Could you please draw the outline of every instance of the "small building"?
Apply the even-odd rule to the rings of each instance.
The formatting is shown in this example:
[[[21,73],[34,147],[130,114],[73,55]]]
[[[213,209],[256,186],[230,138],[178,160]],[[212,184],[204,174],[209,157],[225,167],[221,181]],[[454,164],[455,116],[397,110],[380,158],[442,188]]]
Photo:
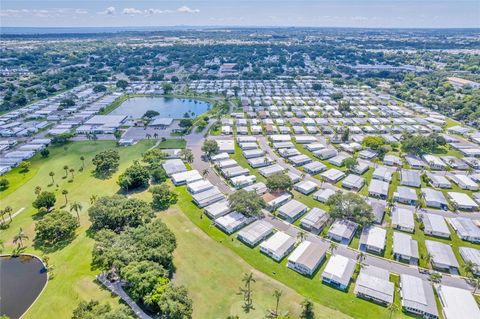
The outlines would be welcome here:
[[[278,231],[272,236],[260,244],[260,251],[264,253],[269,256],[276,261],[279,262],[295,248],[295,244],[296,240],[292,237],[285,233],[280,231]]]
[[[424,213],[418,213],[419,218],[422,222],[424,227],[424,233],[428,235],[433,236],[444,238],[450,238],[450,232],[447,224],[443,216],[434,214]]]
[[[327,189],[321,189],[314,193],[313,196],[314,199],[323,203],[326,203],[330,197],[336,193],[335,191],[329,188],[325,188]]]
[[[221,170],[222,175],[226,178],[230,179],[234,177],[243,175],[247,175],[251,172],[249,170],[239,165],[235,165],[237,166],[234,166],[222,169]]]
[[[479,189],[478,184],[474,182],[471,178],[466,175],[460,174],[453,174],[449,175],[450,179],[462,189],[467,190],[476,191]]]
[[[226,200],[222,200],[224,201],[219,201],[205,207],[204,210],[205,214],[210,218],[215,220],[216,219],[229,213],[231,210],[229,206],[229,202]]]
[[[288,161],[294,166],[299,166],[304,165],[311,162],[312,160],[309,156],[302,154],[294,156],[288,158]]]
[[[267,206],[268,211],[272,211],[276,209],[287,202],[292,198],[291,194],[286,192],[280,193],[269,193],[269,192],[262,195],[262,196]]]
[[[449,209],[448,208],[448,203],[442,192],[440,191],[429,188],[422,188],[421,190],[421,194],[422,194],[425,200],[425,204],[429,207],[439,208],[445,210]]]
[[[188,183],[192,183],[196,181],[202,180],[203,178],[200,173],[196,170],[190,170],[171,175],[171,179],[175,186],[177,186],[184,185]]]
[[[343,291],[347,290],[348,286],[356,267],[356,262],[348,258],[341,255],[332,255],[329,260],[322,274],[322,282],[323,282]]]
[[[395,259],[401,261],[406,262],[412,264],[417,264],[419,257],[418,242],[412,238],[412,236],[404,233],[398,232],[393,232],[393,255]]]
[[[309,163],[302,166],[305,172],[311,175],[315,175],[326,170],[328,168],[322,163],[317,161],[313,161]]]
[[[304,182],[300,182],[294,185],[294,189],[303,194],[308,195],[316,190],[318,186],[317,185],[315,182],[309,181],[302,181]]]
[[[390,166],[401,166],[402,163],[400,158],[398,156],[392,155],[385,155],[384,159],[383,160],[384,164]]]
[[[383,305],[387,305],[393,302],[394,298],[394,283],[389,281],[390,274],[387,270],[369,265],[371,266],[366,266],[361,269],[356,281],[354,292],[357,296]]]
[[[327,222],[329,218],[329,214],[317,207],[314,207],[307,213],[305,217],[303,217],[299,225],[304,229],[315,234],[319,234],[323,229]]]
[[[278,173],[282,173],[286,170],[283,167],[278,164],[274,164],[269,166],[263,167],[259,169],[258,170],[259,173],[266,178],[274,174]]]
[[[383,166],[379,166],[377,167],[376,167],[372,175],[372,179],[378,180],[390,183],[392,179],[392,175],[394,171],[390,168]]]
[[[317,157],[322,160],[326,160],[336,156],[338,154],[337,150],[336,150],[332,148],[326,148],[316,151],[314,151],[313,154]]]
[[[274,163],[274,160],[268,156],[263,156],[261,157],[257,157],[248,159],[247,161],[249,165],[253,168],[256,168],[268,166]]]
[[[455,257],[454,253],[450,245],[445,244],[440,242],[429,240],[425,240],[425,243],[427,251],[431,257],[431,263],[433,268],[436,269],[449,272],[453,270],[458,271],[459,266],[458,262]]]
[[[258,220],[238,232],[237,237],[238,239],[246,244],[251,247],[255,246],[261,241],[266,239],[273,231],[273,226],[267,222],[262,220]]]
[[[340,167],[344,165],[345,160],[351,157],[343,153],[341,153],[333,157],[328,160],[329,163],[338,167]]]
[[[372,208],[372,214],[374,215],[375,219],[375,223],[380,224],[382,223],[387,205],[387,201],[370,198],[367,198],[367,203],[369,203]]]
[[[475,243],[480,243],[480,229],[475,223],[472,219],[465,217],[456,217],[454,218],[447,218],[447,220],[456,232],[459,238],[463,240],[468,241]]]
[[[396,192],[394,192],[394,200],[400,203],[403,203],[409,205],[417,205],[418,203],[418,199],[417,194],[415,190],[411,188],[402,186],[398,186]]]
[[[459,252],[465,262],[472,262],[475,266],[473,270],[473,272],[476,276],[480,275],[480,249],[478,249],[467,247],[459,247]]]
[[[331,169],[330,169],[321,174],[322,178],[326,181],[331,183],[335,183],[339,181],[343,178],[345,177],[345,173],[337,169],[333,168]]]
[[[428,281],[416,276],[401,274],[400,276],[401,300],[402,306],[405,311],[411,313],[430,319],[434,319],[438,318],[438,313],[433,289]]]
[[[410,209],[403,207],[394,207],[392,210],[392,228],[407,232],[413,233],[415,228],[414,219],[414,212]]]
[[[200,180],[198,181],[197,181],[190,183],[187,184],[187,190],[192,194],[200,193],[201,192],[206,191],[214,187],[208,180]]]
[[[342,182],[342,187],[343,187],[350,190],[358,191],[363,187],[365,183],[365,179],[358,175],[353,174],[349,174]]]
[[[165,161],[162,165],[166,173],[169,177],[173,175],[174,174],[183,172],[187,171],[187,168],[181,159],[170,159]]]
[[[261,195],[267,192],[268,190],[267,186],[263,182],[259,182],[245,187],[243,189],[246,191],[251,192],[255,192],[259,195]]]
[[[420,173],[419,171],[402,169],[401,172],[401,179],[400,184],[402,185],[414,187],[419,187],[421,186]]]
[[[216,186],[208,190],[198,193],[192,195],[192,199],[197,206],[201,208],[212,204],[221,200],[225,199],[225,196]]]
[[[215,225],[226,233],[231,234],[241,228],[247,223],[248,219],[242,214],[238,212],[232,212],[218,218],[214,221]]]
[[[388,196],[389,183],[387,182],[376,179],[372,179],[368,188],[368,190],[369,196],[382,199],[385,200],[389,197]]]
[[[320,243],[308,241],[303,241],[293,252],[288,258],[287,267],[288,267],[304,275],[308,276],[312,276],[325,258],[326,253],[328,249],[328,245],[325,243]]]
[[[297,219],[308,210],[308,207],[304,204],[294,199],[293,199],[278,208],[278,215],[285,220],[291,223],[295,221]]]
[[[480,318],[480,310],[478,304],[470,291],[464,289],[442,285],[438,285],[436,289],[439,300],[442,307],[442,312],[445,319],[449,319]]]
[[[362,231],[360,238],[359,246],[359,250],[363,251],[367,251],[375,253],[380,254],[384,251],[386,242],[386,237],[387,231],[380,227],[371,225],[369,226],[365,226]]]
[[[347,220],[342,220],[338,219],[333,222],[327,234],[329,239],[348,245],[352,239],[355,233],[358,226],[357,224],[351,221]]]
[[[254,184],[256,180],[256,176],[254,175],[250,175],[244,176],[246,175],[239,175],[241,176],[237,176],[230,179],[231,184],[237,189],[243,188]]]
[[[453,206],[458,209],[463,210],[471,211],[478,210],[479,205],[471,198],[467,194],[463,193],[455,192],[448,192],[448,196]]]
[[[436,174],[430,172],[426,172],[426,176],[427,176],[431,185],[436,188],[445,188],[449,189],[453,187],[446,177],[442,175]]]

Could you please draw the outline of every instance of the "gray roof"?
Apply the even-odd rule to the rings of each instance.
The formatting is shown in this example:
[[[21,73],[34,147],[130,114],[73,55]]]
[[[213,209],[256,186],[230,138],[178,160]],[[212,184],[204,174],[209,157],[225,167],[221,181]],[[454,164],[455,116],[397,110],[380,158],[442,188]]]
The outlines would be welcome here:
[[[317,229],[321,227],[326,223],[329,218],[329,214],[328,214],[320,208],[315,207],[311,209],[301,221],[301,224],[306,226],[309,227],[317,228]]]
[[[360,293],[367,296],[383,301],[387,303],[392,303],[394,296],[394,283],[389,281],[389,271],[373,266],[366,266],[361,269],[360,273],[356,280],[356,283],[354,291],[356,294]]]
[[[404,274],[401,274],[400,276],[402,296],[402,306],[414,309],[436,316],[438,316],[438,312],[436,307],[436,303],[433,290],[429,282],[418,277],[413,276]]]
[[[450,232],[447,224],[442,216],[434,214],[422,213],[418,214],[424,225],[425,229],[425,231],[432,232],[442,233],[446,234],[450,234]]]
[[[354,233],[357,228],[357,224],[351,221],[347,220],[340,220],[338,219],[334,221],[334,222],[331,226],[328,232],[330,234],[338,236],[344,238],[348,239],[352,237]]]
[[[280,207],[279,206],[278,212],[281,214],[289,217],[292,218],[296,217],[299,213],[307,209],[308,207],[304,204],[294,199],[293,199],[288,202]]]
[[[442,192],[434,189],[428,188],[422,188],[422,190],[421,191],[428,205],[428,202],[434,202],[439,203],[444,205],[448,205],[448,203]]]
[[[323,259],[329,246],[325,243],[305,241],[303,241],[293,252],[289,257],[288,260],[297,264],[301,264],[308,268],[313,270],[320,260]]]
[[[480,238],[480,228],[476,226],[472,219],[463,217],[457,217],[455,218],[449,218],[448,220],[452,226],[457,232],[459,236],[464,237],[471,237]]]
[[[434,264],[438,264],[458,268],[459,266],[458,262],[456,259],[452,249],[449,245],[439,242],[430,240],[426,240],[425,243],[428,252],[431,256]]]
[[[327,278],[343,285],[347,286],[352,276],[356,266],[356,262],[348,258],[341,255],[332,255],[329,260],[322,274],[322,278]]]
[[[412,239],[412,236],[404,233],[398,232],[393,232],[393,253],[412,258],[419,259],[418,245],[418,241]]]
[[[256,243],[270,234],[273,230],[273,226],[269,223],[268,222],[259,220],[255,222],[241,230],[238,234],[238,237],[244,238],[246,240],[251,243]]]
[[[368,191],[371,193],[379,194],[387,196],[388,195],[389,183],[380,180],[372,179],[369,186]]]
[[[478,267],[478,271],[480,271],[480,249],[478,249],[467,247],[460,247],[459,250],[460,254],[465,261],[470,261],[474,263]]]

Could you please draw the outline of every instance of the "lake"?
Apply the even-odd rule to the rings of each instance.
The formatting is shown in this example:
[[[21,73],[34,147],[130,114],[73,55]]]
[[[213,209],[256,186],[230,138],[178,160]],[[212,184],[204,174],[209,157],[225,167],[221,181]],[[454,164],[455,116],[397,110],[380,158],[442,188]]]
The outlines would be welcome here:
[[[44,268],[43,263],[38,259],[34,257],[26,255],[13,258],[9,256],[0,257],[0,315],[6,315],[12,319],[20,318],[24,313],[33,303],[44,287],[47,281],[47,273]]]
[[[127,116],[135,119],[140,118],[149,110],[153,110],[158,112],[160,117],[172,118],[177,119],[184,118],[186,112],[190,113],[190,117],[195,117],[206,112],[211,106],[209,103],[201,101],[189,99],[185,99],[162,97],[135,97],[127,100],[109,114],[114,115],[127,115]]]

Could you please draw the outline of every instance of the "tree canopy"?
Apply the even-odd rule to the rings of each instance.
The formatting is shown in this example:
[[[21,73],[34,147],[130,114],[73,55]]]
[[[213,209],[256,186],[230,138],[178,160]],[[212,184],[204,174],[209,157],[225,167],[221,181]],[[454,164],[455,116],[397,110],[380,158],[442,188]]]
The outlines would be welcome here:
[[[265,208],[266,204],[262,197],[255,192],[249,192],[242,189],[237,191],[230,195],[229,194],[229,198],[230,208],[234,211],[236,211],[243,214],[247,217],[253,217],[257,216],[261,214],[261,209]]]
[[[218,153],[219,151],[219,147],[218,143],[214,140],[207,140],[209,139],[205,140],[202,147],[202,151],[209,157]]]
[[[352,192],[345,193],[337,193],[333,195],[328,199],[326,203],[330,208],[330,216],[335,219],[347,219],[357,223],[363,226],[369,224],[371,224],[374,220],[374,216],[372,212],[372,207],[364,200],[362,196]]]
[[[33,207],[37,209],[44,208],[48,210],[54,206],[56,202],[56,198],[54,192],[42,191],[43,192],[39,193],[37,197],[32,204]]]
[[[41,220],[36,223],[35,230],[36,233],[35,240],[36,243],[42,245],[48,245],[71,240],[74,237],[76,228],[80,227],[77,219],[67,211],[59,210],[61,211],[54,211],[46,215]]]
[[[435,151],[437,147],[445,145],[446,143],[445,139],[437,134],[423,135],[415,135],[405,134],[401,140],[401,147],[404,152],[411,154],[420,156],[421,155],[431,153]]]
[[[377,150],[378,149],[385,144],[385,140],[383,137],[379,136],[371,135],[373,136],[367,136],[363,139],[362,144],[367,147],[373,150]]]
[[[102,230],[95,235],[96,243],[93,250],[93,264],[103,270],[120,270],[125,266],[135,261],[141,261],[146,260],[158,263],[165,269],[169,271],[173,271],[173,259],[172,254],[176,246],[176,240],[174,235],[161,220],[154,220],[153,222],[134,228],[128,228],[119,234],[117,234],[109,230]]]
[[[178,198],[178,195],[174,192],[169,189],[166,185],[155,185],[149,190],[152,194],[152,206],[154,209],[163,210],[167,209],[171,205],[176,203]]]
[[[106,303],[105,304],[101,304],[97,301],[92,300],[88,302],[84,301],[80,302],[76,309],[73,312],[72,319],[131,319],[133,315],[129,308],[121,304],[118,305],[115,310],[111,308],[110,304]]]
[[[284,191],[292,189],[293,183],[291,179],[288,175],[281,173],[276,173],[274,174],[273,174],[267,178],[267,185],[266,185],[270,190],[275,191]]]
[[[100,197],[88,210],[88,212],[91,222],[91,229],[95,231],[103,229],[109,229],[117,233],[123,230],[127,227],[136,227],[149,222],[154,217],[154,213],[151,209],[147,202],[133,198],[129,198],[119,195]]]
[[[121,188],[126,190],[130,190],[138,188],[146,187],[149,185],[149,181],[150,175],[146,168],[137,161],[135,161],[132,166],[129,167],[120,175],[117,183]]]
[[[108,175],[117,169],[119,165],[120,157],[118,151],[114,150],[105,150],[95,155],[91,162],[95,165],[95,173],[99,175]]]

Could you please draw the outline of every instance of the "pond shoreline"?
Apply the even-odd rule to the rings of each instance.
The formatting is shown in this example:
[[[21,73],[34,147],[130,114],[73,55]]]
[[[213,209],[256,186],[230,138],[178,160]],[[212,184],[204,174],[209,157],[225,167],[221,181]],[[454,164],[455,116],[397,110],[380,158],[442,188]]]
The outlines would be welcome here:
[[[25,315],[37,301],[45,290],[50,279],[49,273],[45,264],[42,259],[38,256],[33,254],[25,253],[23,253],[18,255],[6,254],[0,254],[0,259],[6,258],[13,259],[15,258],[30,257],[39,261],[42,265],[46,278],[42,288],[39,292],[35,298],[27,308],[23,312],[18,318],[19,319],[23,318]],[[12,319],[16,319],[14,318],[9,318]]]

